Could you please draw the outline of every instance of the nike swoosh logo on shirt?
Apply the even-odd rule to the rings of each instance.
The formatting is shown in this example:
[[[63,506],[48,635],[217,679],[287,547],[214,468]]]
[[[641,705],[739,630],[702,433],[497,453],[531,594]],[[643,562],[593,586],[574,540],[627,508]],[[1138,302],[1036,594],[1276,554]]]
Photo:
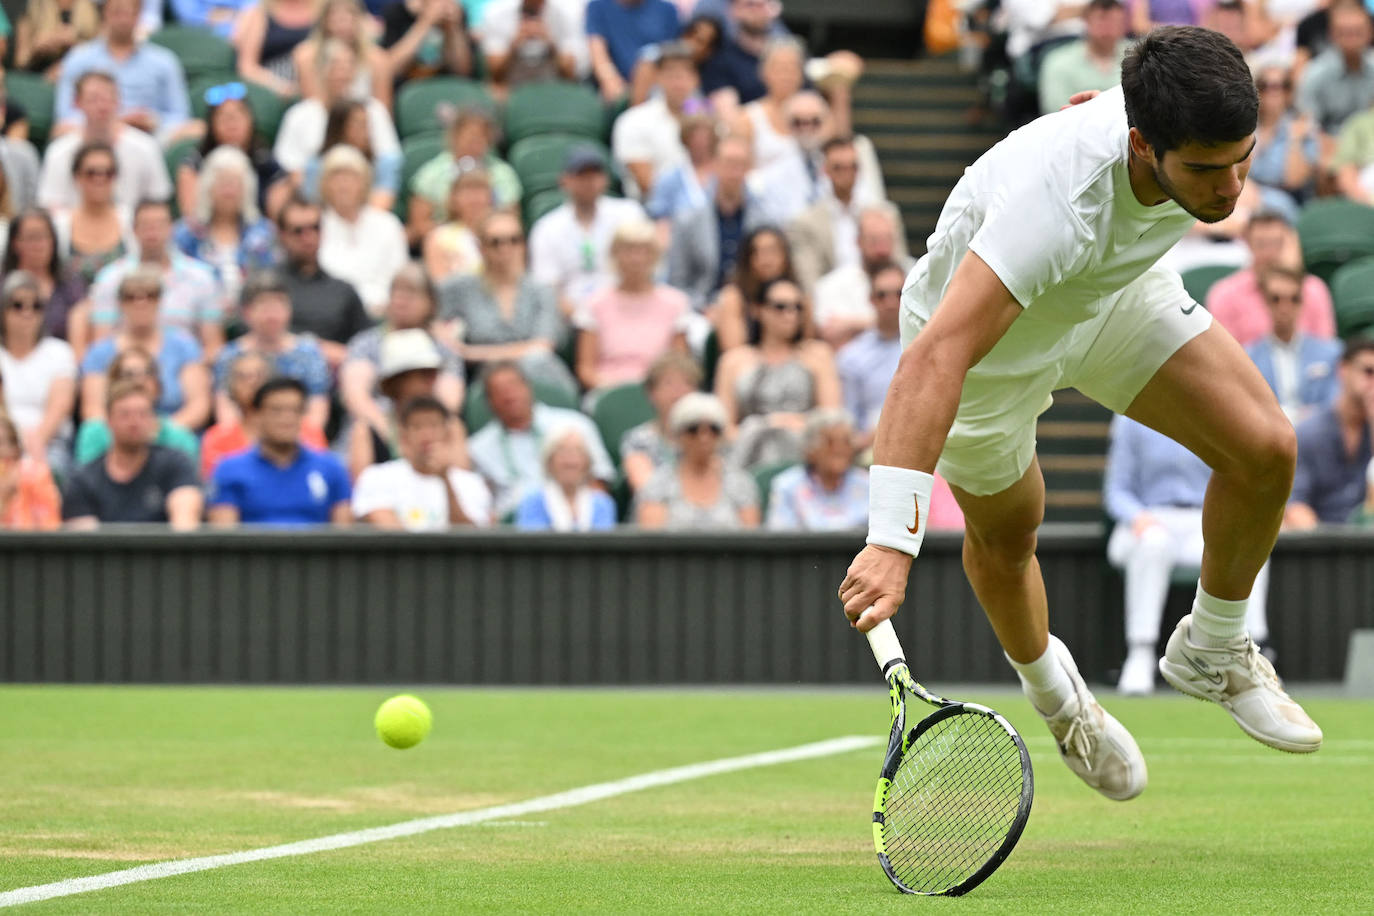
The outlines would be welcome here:
[[[1181,308],[1182,313],[1185,315],[1189,315],[1198,307],[1199,303],[1193,301],[1188,308]]]

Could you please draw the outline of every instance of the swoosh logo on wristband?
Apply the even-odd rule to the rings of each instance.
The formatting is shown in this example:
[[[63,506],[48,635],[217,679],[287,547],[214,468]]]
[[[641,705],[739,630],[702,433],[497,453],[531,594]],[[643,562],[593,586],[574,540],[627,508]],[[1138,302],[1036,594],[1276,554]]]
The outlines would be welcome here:
[[[919,500],[915,493],[913,494],[913,498],[915,505],[913,525],[907,528],[908,532],[913,535],[917,535],[920,523]]]

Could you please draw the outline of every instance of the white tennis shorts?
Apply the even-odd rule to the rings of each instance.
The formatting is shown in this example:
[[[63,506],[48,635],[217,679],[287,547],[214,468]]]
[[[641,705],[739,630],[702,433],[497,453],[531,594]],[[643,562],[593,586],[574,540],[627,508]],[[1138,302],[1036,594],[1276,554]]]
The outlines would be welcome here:
[[[967,374],[955,420],[936,469],[952,485],[976,496],[1000,493],[1021,479],[1035,455],[1037,417],[1052,405],[1052,390],[1073,387],[1117,413],[1123,413],[1156,372],[1181,346],[1211,326],[1211,315],[1189,297],[1176,273],[1156,265],[1106,302],[1094,317],[1079,323],[1054,323],[1052,302],[1036,302],[1014,323],[992,351]],[[902,345],[907,347],[926,322],[905,302],[902,312]]]

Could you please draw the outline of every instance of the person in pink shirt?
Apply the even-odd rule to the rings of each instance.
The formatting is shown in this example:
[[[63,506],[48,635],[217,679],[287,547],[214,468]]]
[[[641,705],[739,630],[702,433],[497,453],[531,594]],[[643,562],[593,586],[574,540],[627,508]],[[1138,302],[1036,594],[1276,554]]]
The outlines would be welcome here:
[[[687,351],[682,325],[691,308],[687,296],[676,288],[655,282],[654,273],[661,252],[656,227],[645,218],[622,223],[613,236],[610,252],[618,282],[591,296],[574,318],[578,331],[576,370],[579,381],[589,391],[643,381],[653,361],[671,348]]]
[[[1216,282],[1208,292],[1205,305],[1214,318],[1244,347],[1266,337],[1272,330],[1271,318],[1257,277],[1270,267],[1285,267],[1301,269],[1301,257],[1296,230],[1281,216],[1271,211],[1261,211],[1250,220],[1245,230],[1244,239],[1252,254],[1251,265]],[[1328,339],[1335,336],[1334,312],[1330,292],[1322,280],[1308,273],[1303,282],[1302,292],[1303,306],[1298,321],[1298,330],[1309,337]]]

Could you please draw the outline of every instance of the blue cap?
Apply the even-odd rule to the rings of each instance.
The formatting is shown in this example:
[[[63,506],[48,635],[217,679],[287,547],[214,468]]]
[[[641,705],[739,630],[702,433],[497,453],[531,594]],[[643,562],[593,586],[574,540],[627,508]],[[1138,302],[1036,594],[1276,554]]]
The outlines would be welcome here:
[[[565,158],[564,169],[564,174],[575,174],[591,169],[605,171],[607,166],[603,154],[597,147],[584,144],[573,147],[569,150]]]

